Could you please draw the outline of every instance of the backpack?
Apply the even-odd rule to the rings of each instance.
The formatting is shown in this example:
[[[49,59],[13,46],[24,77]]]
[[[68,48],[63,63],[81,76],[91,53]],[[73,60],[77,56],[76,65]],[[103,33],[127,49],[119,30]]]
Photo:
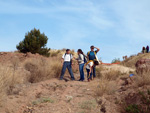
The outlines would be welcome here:
[[[84,58],[84,64],[87,63],[87,59],[85,55],[83,54],[82,54]],[[80,60],[81,58],[79,54]]]
[[[85,55],[83,55],[84,57],[84,63],[87,63],[87,59]]]
[[[95,51],[94,50],[95,57],[94,61],[98,61],[99,63],[100,65],[100,63]],[[87,53],[87,54],[89,58],[89,55],[91,51],[90,51]]]

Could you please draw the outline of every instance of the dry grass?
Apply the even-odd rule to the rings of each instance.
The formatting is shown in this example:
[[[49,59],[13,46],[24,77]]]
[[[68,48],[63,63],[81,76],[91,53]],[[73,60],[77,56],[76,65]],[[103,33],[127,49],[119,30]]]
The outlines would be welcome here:
[[[13,58],[15,59],[12,59],[10,63],[7,62],[4,66],[4,64],[0,64],[0,104],[2,100],[6,98],[3,98],[8,94],[12,94],[12,91],[14,87],[17,84],[21,84],[26,82],[24,81],[26,81],[24,77],[29,74],[28,72],[21,68],[20,68],[18,64],[19,64],[19,62],[17,58]]]
[[[39,59],[35,59],[31,58],[33,59],[28,59],[24,64],[25,69],[30,72],[30,77],[28,78],[29,82],[33,83],[41,81],[48,79],[50,79],[54,77],[58,77],[60,75],[61,69],[61,62],[53,59],[51,58],[52,59],[48,58],[49,59],[43,58]]]
[[[51,50],[50,53],[50,57],[56,57],[61,54],[61,51],[59,50]]]
[[[0,102],[2,102],[2,101],[6,95],[7,90],[11,84],[10,83],[12,79],[12,70],[9,66],[9,68],[3,65],[0,65]]]
[[[149,73],[145,73],[141,75],[136,75],[138,76],[134,79],[136,79],[135,82],[138,87],[141,87],[146,85],[150,85],[150,74]]]
[[[106,79],[101,79],[98,86],[97,85],[96,94],[98,96],[103,96],[105,94],[110,94],[108,95],[113,94],[114,94],[117,88],[117,86],[115,82],[116,81],[109,81]]]
[[[18,58],[16,57],[14,57],[11,61],[4,64],[0,64],[0,104],[4,98],[5,99],[4,97],[13,93],[13,90],[17,84],[21,84],[29,82],[34,83],[34,82],[38,82],[43,80],[50,79],[54,77],[59,77],[60,75],[62,66],[60,60],[56,58],[30,58],[23,62],[20,62]]]
[[[99,98],[99,96],[103,96],[105,94],[110,94],[108,95],[113,94],[114,94],[117,89],[116,80],[121,74],[121,72],[119,71],[111,70],[105,73],[101,73],[101,70],[100,72],[99,68],[102,69],[100,66],[98,69],[97,67],[97,74],[99,71],[100,75],[99,73],[100,77],[100,80],[98,85],[96,89],[96,94]]]
[[[96,69],[96,76],[99,78],[103,77],[102,76],[102,72],[103,68],[100,64],[100,66],[97,66]]]
[[[121,64],[125,66],[135,68],[135,63],[140,59],[150,58],[150,53],[147,53],[143,54],[135,55],[131,56],[122,62]]]
[[[104,74],[103,78],[109,81],[112,80],[116,80],[122,73],[120,71],[116,70],[111,70],[105,73]]]

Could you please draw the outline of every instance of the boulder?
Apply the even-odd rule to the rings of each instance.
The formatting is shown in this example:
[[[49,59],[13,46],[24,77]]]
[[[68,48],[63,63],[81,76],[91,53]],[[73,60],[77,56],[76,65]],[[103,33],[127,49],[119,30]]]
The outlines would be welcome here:
[[[137,74],[143,74],[145,72],[149,72],[150,70],[150,59],[141,59],[137,61],[135,65],[136,66],[136,70]]]

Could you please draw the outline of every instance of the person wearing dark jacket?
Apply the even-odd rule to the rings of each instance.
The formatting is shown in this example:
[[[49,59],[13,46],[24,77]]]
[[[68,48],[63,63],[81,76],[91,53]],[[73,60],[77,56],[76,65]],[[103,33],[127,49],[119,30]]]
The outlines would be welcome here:
[[[148,54],[149,52],[149,46],[147,44],[146,51]]]

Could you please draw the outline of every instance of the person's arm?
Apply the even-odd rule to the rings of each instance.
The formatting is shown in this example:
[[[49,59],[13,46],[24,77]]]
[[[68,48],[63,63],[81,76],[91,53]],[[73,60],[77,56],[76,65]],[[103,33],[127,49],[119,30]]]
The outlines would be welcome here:
[[[93,62],[90,62],[89,67],[90,65],[90,72],[88,73],[91,73],[93,68],[93,64],[94,66]]]
[[[90,66],[90,70],[89,75],[92,71],[92,66]]]
[[[61,60],[61,63],[65,62],[64,61],[63,57]]]
[[[100,49],[96,47],[93,47],[97,49],[96,52],[97,54],[100,50]]]
[[[89,61],[89,51],[87,54],[87,58]]]
[[[88,55],[85,55],[83,52],[83,56],[87,58],[88,58]]]
[[[64,61],[64,56],[66,55],[63,55],[61,61],[62,65]]]

